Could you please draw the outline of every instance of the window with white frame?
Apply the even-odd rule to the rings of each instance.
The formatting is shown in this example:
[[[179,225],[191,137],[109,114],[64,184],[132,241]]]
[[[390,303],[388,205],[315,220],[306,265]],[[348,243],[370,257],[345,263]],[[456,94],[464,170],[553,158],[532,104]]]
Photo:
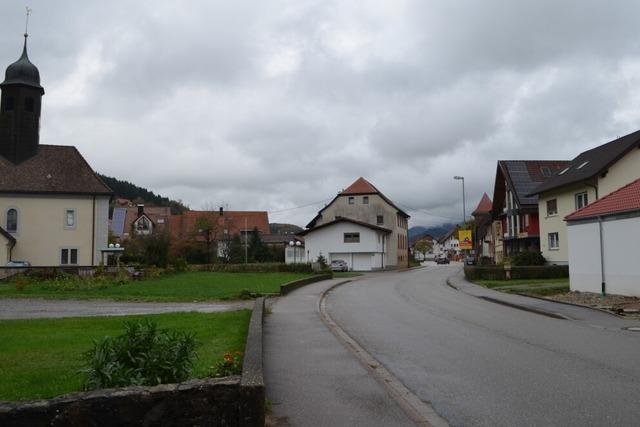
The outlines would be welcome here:
[[[577,193],[575,196],[575,202],[576,210],[586,206],[588,203],[588,196],[587,192],[583,192],[581,193]]]
[[[547,216],[551,216],[556,215],[558,214],[557,203],[557,199],[551,199],[553,200],[549,200],[546,202],[547,208]]]
[[[76,226],[76,210],[74,209],[65,209],[64,214],[64,228],[67,229],[74,229]]]
[[[548,236],[548,241],[549,249],[551,250],[555,249],[559,249],[559,236],[557,232],[553,232],[555,233],[549,233]]]
[[[13,208],[11,208],[7,210],[6,215],[6,225],[5,230],[8,232],[12,233],[16,233],[18,229],[18,213],[17,209]]]
[[[78,248],[62,248],[61,250],[60,265],[78,265]]]

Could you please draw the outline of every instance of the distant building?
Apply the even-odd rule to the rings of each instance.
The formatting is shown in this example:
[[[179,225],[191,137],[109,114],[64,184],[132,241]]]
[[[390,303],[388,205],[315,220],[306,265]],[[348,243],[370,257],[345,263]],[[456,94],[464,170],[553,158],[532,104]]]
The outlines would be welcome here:
[[[299,235],[304,236],[307,260],[314,261],[321,255],[329,262],[333,260],[343,260],[348,264],[350,269],[364,271],[408,266],[409,259],[408,228],[409,215],[399,208],[366,179],[360,177],[346,189],[340,192],[328,205],[324,207]]]
[[[484,193],[476,208],[472,213],[475,222],[473,241],[474,239],[474,248],[475,256],[477,260],[485,259],[490,260],[494,258],[494,246],[492,230],[492,202],[488,195]]]
[[[96,174],[74,146],[40,145],[39,136],[42,99],[44,90],[40,83],[39,70],[28,60],[26,36],[21,58],[6,68],[5,79],[1,84],[0,122],[0,267],[12,260],[28,261],[32,266],[96,266],[102,258],[102,250],[107,248],[109,201],[113,192]]]

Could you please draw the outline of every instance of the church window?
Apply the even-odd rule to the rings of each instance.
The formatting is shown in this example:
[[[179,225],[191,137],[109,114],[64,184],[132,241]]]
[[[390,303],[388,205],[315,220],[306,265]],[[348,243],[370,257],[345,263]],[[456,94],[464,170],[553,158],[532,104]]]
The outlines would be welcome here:
[[[6,219],[6,231],[14,233],[17,232],[18,224],[18,213],[16,209],[12,208],[7,210]]]

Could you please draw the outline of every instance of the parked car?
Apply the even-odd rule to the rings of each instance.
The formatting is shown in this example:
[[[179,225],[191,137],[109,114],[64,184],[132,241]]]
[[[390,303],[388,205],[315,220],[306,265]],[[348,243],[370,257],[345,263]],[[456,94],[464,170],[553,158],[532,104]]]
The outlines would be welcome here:
[[[15,260],[17,261],[11,261],[7,262],[6,266],[9,267],[29,267],[31,266],[30,262],[26,261],[19,261]]]
[[[465,264],[468,265],[475,265],[476,262],[474,257],[472,256],[467,256],[465,259]]]
[[[450,262],[448,258],[444,257],[438,257],[440,258],[436,258],[436,263],[439,264],[449,264]]]
[[[340,271],[345,272],[349,270],[348,264],[343,260],[332,260],[331,263],[331,270],[334,271]]]

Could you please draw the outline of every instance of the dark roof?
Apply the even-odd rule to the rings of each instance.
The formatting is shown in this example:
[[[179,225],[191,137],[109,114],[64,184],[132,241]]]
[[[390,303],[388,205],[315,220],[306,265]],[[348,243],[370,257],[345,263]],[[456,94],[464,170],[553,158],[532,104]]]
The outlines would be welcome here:
[[[0,229],[0,235],[4,236],[12,245],[12,246],[15,245],[16,241],[15,237],[9,233],[4,229],[1,226]]]
[[[22,55],[17,61],[8,66],[5,72],[5,80],[0,85],[3,86],[14,84],[21,84],[37,88],[42,90],[44,94],[44,90],[40,84],[40,78],[39,71],[35,65],[29,61],[27,50],[27,36],[25,33],[25,40]]]
[[[438,243],[443,243],[450,237],[454,235],[460,228],[459,226],[455,226],[448,232],[442,236],[437,239]]]
[[[323,228],[333,225],[340,222],[347,222],[362,226],[374,230],[381,231],[387,233],[391,233],[391,230],[364,222],[344,217],[341,217],[334,220],[320,225],[316,227],[301,231],[296,235],[303,236],[309,233],[317,230]]]
[[[616,162],[631,150],[640,146],[640,130],[627,135],[582,153],[571,161],[565,173],[556,173],[553,178],[536,187],[530,194],[533,195],[559,188],[564,186],[581,182],[595,177],[608,169],[612,164]]]
[[[610,215],[640,211],[640,179],[638,179],[578,210],[569,215],[565,218],[567,221],[578,220]]]
[[[0,193],[37,193],[103,195],[111,195],[112,191],[96,174],[76,148],[72,146],[39,145],[37,154],[17,165],[0,156]]]
[[[529,194],[542,183],[552,178],[555,173],[567,167],[570,161],[550,160],[500,160],[498,163],[494,190],[493,211],[497,212],[501,211],[504,201],[505,193],[506,189],[504,187],[506,180],[516,196],[518,205],[522,208],[525,205],[537,206],[538,196]]]
[[[360,177],[355,181],[346,189],[342,191],[329,203],[319,211],[319,213],[305,226],[308,228],[313,228],[318,219],[321,217],[321,213],[331,205],[338,197],[343,196],[366,195],[374,194],[379,196],[392,207],[402,216],[408,219],[411,216],[398,207],[372,184],[363,177]]]

